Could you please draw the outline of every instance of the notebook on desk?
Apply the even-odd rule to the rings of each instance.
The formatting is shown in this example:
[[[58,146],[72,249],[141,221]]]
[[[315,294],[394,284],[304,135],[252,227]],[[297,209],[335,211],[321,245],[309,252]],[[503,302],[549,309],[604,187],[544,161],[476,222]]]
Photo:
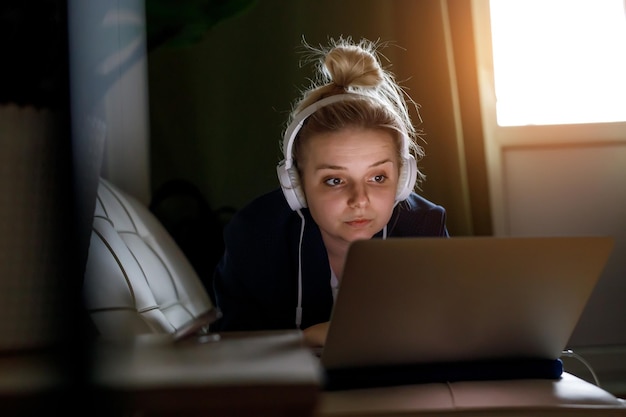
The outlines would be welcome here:
[[[355,242],[350,249],[332,314],[326,342],[320,359],[326,375],[326,389],[335,389],[407,383],[478,379],[495,379],[557,377],[562,373],[561,355],[604,268],[613,246],[612,237],[479,237],[375,239]]]

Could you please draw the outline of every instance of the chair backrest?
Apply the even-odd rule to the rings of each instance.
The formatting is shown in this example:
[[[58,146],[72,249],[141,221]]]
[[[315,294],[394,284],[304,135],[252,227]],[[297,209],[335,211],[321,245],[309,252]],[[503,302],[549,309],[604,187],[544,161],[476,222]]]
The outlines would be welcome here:
[[[85,306],[101,337],[109,339],[120,339],[147,333],[169,334],[177,338],[208,329],[208,325],[218,317],[207,291],[196,272],[184,254],[163,226],[147,207],[106,180],[101,178],[99,184],[83,290]]]

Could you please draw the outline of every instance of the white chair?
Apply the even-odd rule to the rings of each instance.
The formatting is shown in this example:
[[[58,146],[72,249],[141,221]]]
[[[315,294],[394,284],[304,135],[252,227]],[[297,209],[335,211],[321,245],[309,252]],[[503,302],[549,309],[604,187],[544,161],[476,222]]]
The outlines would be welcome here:
[[[85,306],[101,337],[107,339],[122,339],[144,334],[170,334],[176,339],[198,332],[208,332],[208,327],[219,315],[199,277],[182,251],[164,227],[147,207],[106,180],[101,178],[99,184],[83,290]]]

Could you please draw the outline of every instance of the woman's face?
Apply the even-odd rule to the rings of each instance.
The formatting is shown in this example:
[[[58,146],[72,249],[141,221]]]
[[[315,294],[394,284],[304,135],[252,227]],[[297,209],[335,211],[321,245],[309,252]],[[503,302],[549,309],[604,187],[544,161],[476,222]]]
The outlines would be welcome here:
[[[394,206],[399,174],[399,158],[394,138],[391,133],[384,130],[377,130],[358,128],[348,128],[340,131],[315,135],[303,142],[299,160],[299,165],[302,185],[311,214],[321,230],[322,236],[326,244],[344,244],[363,239],[369,239],[382,229],[390,219]]]

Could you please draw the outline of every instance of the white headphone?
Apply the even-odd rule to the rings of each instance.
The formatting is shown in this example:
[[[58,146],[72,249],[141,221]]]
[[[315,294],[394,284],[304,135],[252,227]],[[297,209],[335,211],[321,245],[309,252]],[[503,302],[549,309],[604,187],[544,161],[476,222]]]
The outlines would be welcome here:
[[[296,168],[293,163],[293,144],[298,133],[302,127],[305,120],[314,113],[321,108],[336,102],[347,100],[354,99],[357,94],[339,94],[324,98],[310,105],[297,114],[292,122],[286,130],[283,139],[283,150],[284,158],[277,166],[277,173],[283,193],[288,203],[292,210],[296,211],[307,206],[306,198],[300,184],[299,176]],[[413,190],[417,176],[417,166],[415,158],[409,151],[409,140],[403,132],[402,137],[403,146],[402,153],[402,163],[396,195],[395,199],[396,203],[405,200]]]

